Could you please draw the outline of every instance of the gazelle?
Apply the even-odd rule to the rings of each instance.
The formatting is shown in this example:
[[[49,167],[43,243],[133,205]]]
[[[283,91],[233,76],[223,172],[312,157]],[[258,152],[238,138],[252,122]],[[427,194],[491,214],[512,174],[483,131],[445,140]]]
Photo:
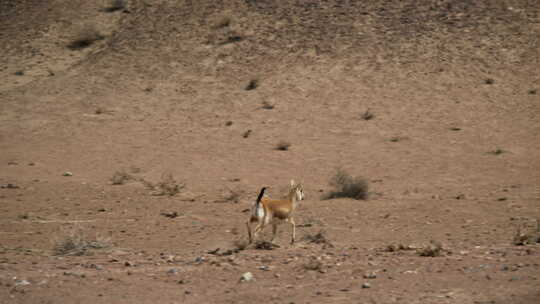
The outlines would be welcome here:
[[[291,244],[295,243],[295,223],[293,217],[293,213],[297,206],[298,202],[304,199],[303,185],[299,184],[295,184],[294,180],[291,180],[289,193],[285,199],[272,199],[268,197],[264,197],[265,187],[262,188],[256,201],[251,210],[250,218],[246,223],[248,231],[249,243],[252,243],[257,234],[265,228],[267,224],[272,224],[273,232],[271,242],[273,241],[277,233],[277,225],[283,222],[287,222],[291,224],[292,228],[292,235]],[[256,227],[252,230],[252,223],[258,223]]]

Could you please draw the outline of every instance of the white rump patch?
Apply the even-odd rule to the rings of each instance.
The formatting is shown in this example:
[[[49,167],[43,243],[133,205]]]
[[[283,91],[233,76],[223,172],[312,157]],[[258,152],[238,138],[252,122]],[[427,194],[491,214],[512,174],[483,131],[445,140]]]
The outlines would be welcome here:
[[[263,218],[264,216],[264,207],[263,209],[261,205],[260,204],[258,209],[257,207],[256,214],[258,218]]]

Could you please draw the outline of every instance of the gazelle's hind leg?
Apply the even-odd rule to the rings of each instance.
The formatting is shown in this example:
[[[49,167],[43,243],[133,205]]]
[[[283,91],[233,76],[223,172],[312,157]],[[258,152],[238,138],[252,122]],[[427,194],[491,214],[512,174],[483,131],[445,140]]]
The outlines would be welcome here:
[[[247,226],[249,242],[251,244],[253,241],[257,236],[257,235],[264,227],[265,226],[263,222],[256,222],[258,223],[252,231],[252,223],[253,223],[250,219],[246,224]]]
[[[253,240],[253,238],[251,228],[251,219],[246,222],[246,223],[248,234],[249,244],[251,244]]]
[[[272,237],[270,241],[271,242],[273,242],[276,236],[277,232],[277,225],[278,227],[277,223],[273,223],[272,226],[272,233],[273,231]]]
[[[291,244],[294,244],[295,240],[295,225],[296,227],[294,219],[291,217],[290,219],[289,217],[289,222],[292,226],[292,235]]]
[[[264,229],[266,225],[265,226],[264,222],[259,222],[259,223],[255,228],[253,232],[253,236],[254,240],[256,238],[258,233]]]

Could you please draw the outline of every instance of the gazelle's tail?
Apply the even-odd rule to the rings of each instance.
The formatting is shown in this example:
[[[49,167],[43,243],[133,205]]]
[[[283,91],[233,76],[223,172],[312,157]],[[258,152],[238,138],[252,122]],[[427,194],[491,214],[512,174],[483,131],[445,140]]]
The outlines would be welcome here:
[[[253,210],[253,215],[256,217],[260,217],[264,216],[264,211],[262,207],[261,209],[261,200],[264,195],[264,193],[267,188],[268,187],[262,187],[255,204]]]

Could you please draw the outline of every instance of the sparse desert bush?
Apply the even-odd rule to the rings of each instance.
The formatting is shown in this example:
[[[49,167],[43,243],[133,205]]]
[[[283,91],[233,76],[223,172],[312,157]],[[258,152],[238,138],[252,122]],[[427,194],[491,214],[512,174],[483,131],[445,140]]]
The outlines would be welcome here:
[[[276,150],[285,151],[287,151],[291,145],[289,142],[285,141],[281,141],[277,143]]]
[[[411,250],[415,249],[410,246],[406,245],[404,245],[400,243],[401,244],[391,244],[387,246],[383,249],[383,251],[388,252],[394,252]]]
[[[234,248],[235,250],[240,251],[245,250],[248,246],[249,245],[248,241],[244,240],[236,240],[233,242]]]
[[[66,235],[57,240],[54,245],[53,250],[53,254],[59,256],[73,255],[77,256],[86,255],[90,254],[91,250],[103,249],[111,247],[110,240],[108,239],[96,237],[95,239],[88,239],[80,229],[74,229]]]
[[[230,25],[232,21],[231,17],[228,15],[221,15],[223,16],[219,16],[215,21],[212,27],[215,29],[224,28],[230,26]]]
[[[443,250],[443,249],[442,245],[438,242],[434,241],[432,241],[427,245],[421,248],[417,249],[417,253],[419,256],[428,257],[436,257],[441,255]]]
[[[323,196],[323,199],[344,198],[350,198],[358,200],[366,200],[368,197],[368,182],[364,179],[360,177],[354,177],[349,174],[342,169],[338,169],[335,175],[331,179],[329,184],[335,188],[335,190]]]
[[[322,262],[316,259],[311,259],[310,261],[303,265],[303,267],[305,270],[312,271],[317,271],[322,272],[323,270],[323,266],[324,266]]]
[[[124,0],[110,0],[108,4],[102,11],[107,12],[114,12],[120,10],[122,10],[126,8],[126,1]]]
[[[229,202],[238,203],[243,193],[241,191],[230,189],[228,189],[228,193],[229,194],[225,195],[224,200],[225,202]]]
[[[133,176],[132,176],[123,170],[119,170],[121,171],[116,171],[111,178],[111,184],[114,185],[122,185],[126,183],[128,181],[134,179]]]
[[[497,155],[499,155],[504,153],[507,152],[502,149],[498,148],[499,149],[496,149],[492,151],[488,152],[488,154]]]
[[[269,110],[274,109],[275,106],[271,104],[267,101],[263,101],[262,106],[263,109],[265,109]]]
[[[242,136],[244,137],[242,138],[248,138],[252,132],[252,130],[250,129],[246,131],[245,131]]]
[[[304,235],[303,240],[310,243],[321,244],[330,244],[330,241],[326,238],[326,234],[325,231],[321,230],[318,233],[314,234],[308,234]]]
[[[368,108],[361,116],[362,119],[365,120],[370,120],[374,118],[376,116],[371,112],[370,112]]]
[[[86,25],[78,31],[76,35],[74,36],[72,40],[67,46],[70,50],[79,50],[91,46],[95,42],[104,39],[104,37],[94,26],[90,25]]]
[[[533,244],[540,243],[540,220],[536,219],[536,228],[528,228],[524,226],[518,226],[516,232],[513,237],[512,243],[517,246],[521,246]]]
[[[238,42],[242,41],[244,38],[241,36],[237,34],[231,33],[227,38],[222,44],[226,44]]]
[[[259,81],[257,79],[253,79],[249,81],[245,88],[246,91],[252,90],[256,89],[259,85]]]
[[[167,173],[162,175],[161,181],[155,184],[150,182],[143,179],[140,179],[141,182],[150,189],[152,190],[152,195],[157,196],[165,196],[163,195],[173,196],[179,193],[185,187],[185,183],[180,183],[176,181],[171,173]]]
[[[254,247],[255,249],[262,250],[272,250],[276,248],[279,248],[279,245],[275,244],[272,243],[272,242],[261,240],[259,240],[255,242]]]

